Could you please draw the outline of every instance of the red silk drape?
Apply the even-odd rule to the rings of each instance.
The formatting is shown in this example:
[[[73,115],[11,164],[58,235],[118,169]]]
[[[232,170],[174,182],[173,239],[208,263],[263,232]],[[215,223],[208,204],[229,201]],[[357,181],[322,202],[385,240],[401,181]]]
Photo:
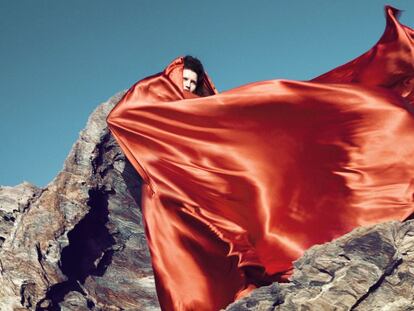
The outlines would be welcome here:
[[[386,6],[387,25],[383,36],[371,50],[353,61],[308,82],[274,80],[252,83],[218,94],[208,77],[203,81],[204,92],[212,96],[200,97],[182,91],[183,58],[176,59],[161,73],[140,81],[132,86],[107,117],[108,126],[125,154],[144,180],[142,206],[147,238],[151,254],[159,300],[163,310],[220,310],[253,287],[281,279],[288,273],[293,261],[312,245],[326,242],[350,231],[355,227],[408,217],[414,211],[414,121],[412,111],[413,100],[414,58],[413,30],[399,23],[396,17],[397,10]]]

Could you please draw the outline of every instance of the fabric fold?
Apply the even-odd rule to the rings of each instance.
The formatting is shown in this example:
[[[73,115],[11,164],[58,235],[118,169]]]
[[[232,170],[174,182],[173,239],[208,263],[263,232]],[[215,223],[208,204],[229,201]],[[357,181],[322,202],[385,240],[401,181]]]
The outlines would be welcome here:
[[[204,98],[182,91],[183,57],[177,58],[162,72],[134,84],[107,117],[108,126],[126,156],[144,180],[142,199],[143,218],[155,276],[158,296],[163,310],[220,310],[256,286],[264,285],[276,280],[286,281],[294,261],[313,245],[327,242],[360,226],[391,220],[405,220],[414,211],[414,119],[410,110],[413,104],[414,56],[413,30],[399,23],[396,17],[399,10],[386,6],[387,25],[383,36],[371,50],[352,61],[308,82],[277,80],[255,82],[218,94],[207,74],[202,82]]]

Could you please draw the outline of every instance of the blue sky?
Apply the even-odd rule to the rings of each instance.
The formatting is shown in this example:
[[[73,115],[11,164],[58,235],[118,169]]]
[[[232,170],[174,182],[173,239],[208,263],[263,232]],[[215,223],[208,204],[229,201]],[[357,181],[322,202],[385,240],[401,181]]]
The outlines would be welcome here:
[[[251,82],[277,78],[307,80],[350,60],[368,50],[380,38],[385,26],[383,8],[386,3],[404,10],[401,21],[409,26],[414,27],[414,0],[387,1],[375,0],[356,1],[324,0],[280,1],[276,0],[176,1],[125,0],[121,1],[95,0],[82,1],[78,0],[0,0],[0,126],[2,149],[0,156],[0,185],[14,186],[24,181],[43,187],[61,170],[65,159],[90,114],[97,106],[119,91],[126,89],[138,80],[162,70],[171,60],[180,55],[191,54],[200,58],[219,91],[225,90]]]

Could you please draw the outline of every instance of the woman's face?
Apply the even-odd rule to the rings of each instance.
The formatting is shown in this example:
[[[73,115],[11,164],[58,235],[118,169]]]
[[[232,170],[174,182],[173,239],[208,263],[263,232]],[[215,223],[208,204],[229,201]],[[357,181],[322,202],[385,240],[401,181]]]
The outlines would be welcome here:
[[[197,73],[189,69],[184,68],[183,73],[183,89],[192,93],[194,93],[197,86]]]

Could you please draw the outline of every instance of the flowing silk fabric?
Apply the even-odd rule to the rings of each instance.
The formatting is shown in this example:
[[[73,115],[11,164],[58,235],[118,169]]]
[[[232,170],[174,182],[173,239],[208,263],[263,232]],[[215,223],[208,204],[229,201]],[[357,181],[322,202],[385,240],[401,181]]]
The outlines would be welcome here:
[[[414,119],[410,111],[414,93],[410,82],[414,75],[413,30],[399,23],[396,17],[397,10],[386,6],[387,24],[384,35],[372,49],[357,59],[309,82],[274,80],[253,83],[218,94],[208,77],[203,81],[204,94],[213,96],[199,97],[182,91],[183,58],[176,59],[161,73],[138,82],[131,87],[107,118],[109,128],[130,161],[144,180],[142,203],[143,214],[156,282],[158,296],[163,310],[219,310],[243,295],[253,287],[284,279],[291,269],[293,261],[312,245],[329,241],[358,227],[390,220],[404,220],[414,211]]]

